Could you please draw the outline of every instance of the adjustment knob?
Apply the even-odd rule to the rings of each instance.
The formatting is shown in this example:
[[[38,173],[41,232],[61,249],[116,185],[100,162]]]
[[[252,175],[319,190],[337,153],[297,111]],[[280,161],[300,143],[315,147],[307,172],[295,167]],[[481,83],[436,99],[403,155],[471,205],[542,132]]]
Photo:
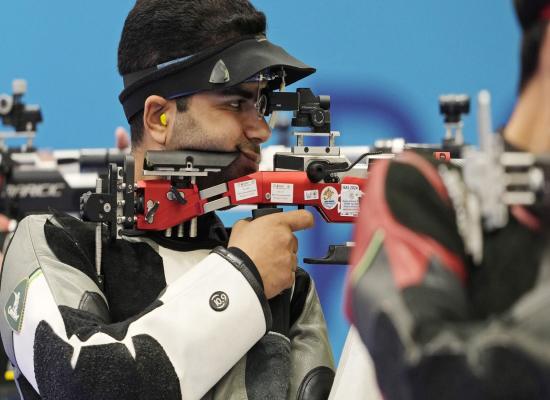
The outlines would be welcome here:
[[[439,101],[440,113],[445,116],[445,123],[457,123],[461,121],[461,116],[464,114],[468,114],[470,110],[470,100],[469,96],[462,94],[450,94],[446,95],[439,96]]]
[[[22,95],[26,93],[27,89],[27,81],[23,79],[17,79],[12,82],[12,86],[13,94],[16,95]]]
[[[7,115],[11,112],[13,105],[13,100],[12,96],[5,94],[0,94],[0,115]]]
[[[306,173],[309,180],[313,183],[317,183],[325,179],[325,178],[329,173],[328,168],[328,163],[324,161],[313,161],[307,166]]]
[[[311,119],[314,126],[319,127],[323,126],[323,125],[325,122],[325,114],[323,110],[315,110],[312,115]]]

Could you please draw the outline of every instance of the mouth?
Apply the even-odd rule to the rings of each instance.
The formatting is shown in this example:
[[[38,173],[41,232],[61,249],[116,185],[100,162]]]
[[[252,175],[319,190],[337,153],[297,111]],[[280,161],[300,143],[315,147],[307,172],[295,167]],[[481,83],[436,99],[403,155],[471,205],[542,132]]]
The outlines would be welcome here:
[[[256,164],[259,165],[259,164],[261,160],[261,154],[255,152],[245,151],[241,151],[241,155],[247,159],[250,160]]]
[[[253,155],[250,157],[242,153],[237,162],[239,166],[236,166],[238,171],[237,174],[240,175],[244,175],[255,172],[259,170],[259,157]]]

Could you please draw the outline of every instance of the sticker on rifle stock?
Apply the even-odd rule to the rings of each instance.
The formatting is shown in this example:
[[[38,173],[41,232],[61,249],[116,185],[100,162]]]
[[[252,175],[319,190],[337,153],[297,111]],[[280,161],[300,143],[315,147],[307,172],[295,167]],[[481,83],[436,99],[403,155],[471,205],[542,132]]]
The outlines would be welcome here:
[[[317,190],[307,190],[305,191],[304,192],[304,200],[318,200],[319,198],[319,191]]]
[[[258,195],[257,183],[255,179],[251,179],[253,180],[249,180],[235,183],[234,185],[235,191],[236,201],[244,200],[247,199],[257,197]]]
[[[359,212],[360,199],[362,195],[358,185],[352,184],[342,184],[341,190],[340,201],[340,205],[339,214],[342,216],[357,217]]]
[[[271,203],[293,203],[293,184],[277,183],[271,183]]]
[[[321,203],[324,208],[328,210],[331,210],[335,208],[338,204],[338,194],[337,190],[333,187],[331,186],[327,186],[322,190],[321,195]]]

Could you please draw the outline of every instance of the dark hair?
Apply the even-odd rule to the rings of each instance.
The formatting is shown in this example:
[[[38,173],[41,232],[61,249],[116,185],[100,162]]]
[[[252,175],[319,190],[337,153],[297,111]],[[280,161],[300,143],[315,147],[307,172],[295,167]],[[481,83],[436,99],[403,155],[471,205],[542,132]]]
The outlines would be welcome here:
[[[187,56],[235,37],[265,33],[266,29],[266,19],[264,14],[256,10],[248,0],[138,0],[126,18],[118,49],[118,70],[121,75],[142,70],[177,58]],[[143,111],[133,117],[130,122],[132,141],[132,145],[139,145],[143,136]],[[178,112],[186,111],[186,98],[177,99]]]
[[[514,4],[518,20],[522,29],[521,58],[521,72],[519,86],[519,91],[521,92],[535,73],[538,67],[540,51],[548,23],[548,21],[542,18],[541,14],[544,8],[550,5],[550,0],[514,0]]]

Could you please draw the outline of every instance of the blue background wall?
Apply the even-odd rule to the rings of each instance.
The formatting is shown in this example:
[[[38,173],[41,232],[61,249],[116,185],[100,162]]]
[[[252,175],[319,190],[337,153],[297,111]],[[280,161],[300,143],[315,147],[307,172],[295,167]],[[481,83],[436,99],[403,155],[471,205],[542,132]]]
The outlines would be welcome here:
[[[492,91],[495,126],[505,122],[514,102],[518,71],[517,62],[519,34],[510,1],[490,1],[468,0],[455,1],[429,0],[417,1],[341,0],[337,1],[319,0],[281,1],[253,0],[254,4],[268,15],[270,38],[306,62],[318,68],[318,73],[299,84],[332,96],[334,129],[342,131],[341,145],[371,144],[375,138],[402,136],[414,141],[439,142],[442,132],[442,125],[437,106],[437,95],[447,92],[461,92],[473,95],[483,87]],[[117,96],[122,87],[116,71],[116,50],[124,18],[133,4],[131,0],[98,0],[93,2],[18,0],[3,1],[0,7],[0,92],[11,92],[12,78],[26,78],[29,83],[27,101],[41,104],[45,119],[39,130],[37,146],[52,148],[99,147],[112,146],[114,128],[126,123]],[[347,327],[341,313],[342,285],[345,271],[344,267],[311,267],[326,312],[331,338],[338,358]],[[324,225],[320,220],[316,229],[302,235],[302,256],[323,255],[325,244],[344,242],[350,238],[350,227]],[[475,141],[475,113],[466,119],[466,139]]]

